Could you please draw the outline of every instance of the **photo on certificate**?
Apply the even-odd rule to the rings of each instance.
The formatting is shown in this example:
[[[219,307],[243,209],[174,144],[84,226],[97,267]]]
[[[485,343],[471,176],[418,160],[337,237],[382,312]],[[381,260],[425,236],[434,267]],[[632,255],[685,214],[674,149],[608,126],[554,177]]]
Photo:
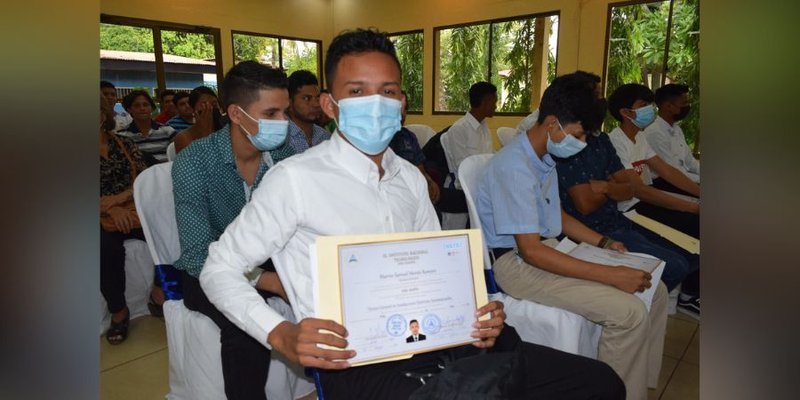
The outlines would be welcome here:
[[[378,235],[358,237],[333,237],[319,238],[316,244],[318,284],[317,302],[317,317],[335,320],[347,328],[349,348],[357,351],[357,356],[350,360],[352,366],[409,357],[414,354],[470,343],[477,340],[471,337],[476,309],[488,302],[483,277],[482,239],[478,230],[457,231]]]

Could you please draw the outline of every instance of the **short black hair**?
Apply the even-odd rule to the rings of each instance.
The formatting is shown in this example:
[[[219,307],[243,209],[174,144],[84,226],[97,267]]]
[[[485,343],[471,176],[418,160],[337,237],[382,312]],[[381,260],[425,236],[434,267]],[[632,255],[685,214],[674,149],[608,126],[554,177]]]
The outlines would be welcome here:
[[[470,87],[469,92],[470,105],[473,107],[478,107],[486,96],[497,93],[497,89],[495,85],[491,84],[490,82],[486,82],[482,81],[474,84]]]
[[[656,104],[660,106],[664,103],[675,99],[679,97],[684,94],[689,92],[689,85],[671,83],[663,86],[657,89],[654,96]]]
[[[160,101],[163,101],[165,97],[171,95],[171,96],[175,96],[176,92],[173,90],[166,89],[168,90],[164,90],[159,93],[159,97]]]
[[[374,28],[364,29],[359,28],[351,31],[345,31],[341,33],[333,39],[326,53],[325,70],[325,74],[329,83],[334,81],[337,68],[340,61],[344,56],[369,52],[380,52],[388,55],[394,60],[398,67],[398,69],[402,71],[396,52],[394,45],[384,32],[381,32]]]
[[[126,110],[131,107],[131,106],[137,97],[144,96],[150,104],[153,109],[155,109],[156,105],[151,96],[146,91],[142,90],[133,90],[124,97],[122,101],[123,106]]]
[[[188,92],[180,91],[182,92],[177,92],[174,96],[173,101],[177,106],[177,104],[181,99],[190,97]]]
[[[551,84],[544,92],[540,103],[538,123],[543,123],[545,118],[550,115],[555,116],[562,125],[571,123],[580,122],[584,130],[588,132],[593,132],[599,129],[605,112],[605,101],[597,96],[595,91],[596,81],[596,75],[582,71],[578,71],[555,78]]]
[[[243,108],[245,108],[259,99],[258,91],[266,89],[286,89],[288,85],[286,75],[282,70],[250,60],[239,63],[230,69],[224,78],[221,87],[220,99],[225,109],[232,104],[236,104]]]
[[[197,103],[202,95],[208,95],[212,96],[216,98],[217,94],[211,88],[204,86],[199,86],[191,90],[189,94],[189,102],[190,106],[194,109]]]
[[[314,85],[319,86],[319,83],[316,77],[312,72],[305,70],[298,70],[290,74],[288,78],[288,89],[290,98],[294,96],[298,92],[301,87],[308,85]]]
[[[624,108],[631,108],[637,100],[642,100],[649,103],[653,102],[654,98],[653,92],[645,85],[632,83],[623,85],[616,89],[610,96],[608,101],[609,107],[609,111],[614,118],[622,123],[623,118],[619,111]]]
[[[409,321],[409,325],[413,324],[411,323],[415,323],[419,324],[417,320],[415,319],[413,319]]]
[[[100,83],[100,89],[106,88],[110,88],[115,89],[117,88],[110,82],[106,80],[101,80]]]

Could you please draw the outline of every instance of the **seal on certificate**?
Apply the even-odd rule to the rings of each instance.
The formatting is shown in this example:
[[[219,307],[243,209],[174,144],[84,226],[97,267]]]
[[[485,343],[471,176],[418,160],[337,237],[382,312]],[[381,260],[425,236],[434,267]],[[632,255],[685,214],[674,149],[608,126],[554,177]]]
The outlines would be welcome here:
[[[396,337],[401,336],[405,333],[406,329],[406,319],[402,315],[398,314],[394,314],[387,319],[386,328],[388,335]]]
[[[441,320],[437,315],[433,314],[428,314],[423,318],[422,322],[422,326],[423,330],[429,334],[435,334],[439,332],[441,328]]]

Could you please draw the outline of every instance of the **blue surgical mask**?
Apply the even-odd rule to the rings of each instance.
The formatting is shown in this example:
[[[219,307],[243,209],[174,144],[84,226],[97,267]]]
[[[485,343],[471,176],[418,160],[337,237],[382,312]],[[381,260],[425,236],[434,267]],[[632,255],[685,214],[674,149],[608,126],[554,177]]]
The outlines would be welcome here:
[[[351,144],[364,153],[370,155],[377,155],[386,149],[394,135],[401,129],[401,113],[402,103],[398,100],[376,94],[374,95],[341,99],[338,103],[331,97],[332,101],[339,107],[339,117],[337,123],[338,128]]]
[[[240,128],[245,132],[247,137],[256,149],[263,152],[273,150],[279,147],[285,142],[288,131],[288,120],[255,119],[240,107],[237,106],[242,113],[258,124],[258,131],[255,136],[246,130],[243,125],[239,124]]]
[[[559,130],[565,135],[564,139],[557,143],[552,141],[548,131],[547,150],[553,156],[561,158],[568,158],[578,153],[586,147],[587,143],[584,142],[578,139],[574,136],[566,133],[563,129],[562,125],[558,122]]]
[[[634,119],[629,118],[633,123],[636,126],[640,129],[644,129],[656,120],[656,113],[655,106],[651,104],[651,105],[644,106],[634,110],[636,113],[636,118]]]

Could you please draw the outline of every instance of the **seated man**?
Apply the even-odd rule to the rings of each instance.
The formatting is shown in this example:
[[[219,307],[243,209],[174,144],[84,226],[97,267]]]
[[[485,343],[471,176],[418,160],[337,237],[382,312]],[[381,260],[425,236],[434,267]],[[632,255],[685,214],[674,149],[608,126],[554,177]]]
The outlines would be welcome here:
[[[442,138],[450,154],[447,155],[450,172],[456,188],[461,189],[458,179],[458,167],[464,159],[472,155],[490,153],[494,152],[493,142],[486,119],[494,115],[498,98],[497,89],[494,85],[488,82],[477,82],[470,87],[469,96],[471,108],[465,115],[453,124]],[[445,185],[450,184],[446,181]]]
[[[561,209],[558,191],[558,179],[552,155],[564,158],[572,156],[585,148],[585,131],[595,131],[601,123],[597,109],[604,107],[604,102],[597,98],[591,84],[577,73],[557,77],[544,92],[536,125],[504,146],[491,160],[478,188],[477,203],[484,235],[495,259],[493,267],[498,285],[511,296],[571,311],[603,326],[598,352],[598,360],[606,362],[617,372],[625,383],[629,399],[647,399],[647,387],[656,388],[661,363],[666,322],[666,291],[663,284],[658,282],[649,313],[644,303],[632,294],[651,287],[651,275],[641,270],[620,266],[607,266],[575,259],[552,248],[554,240],[543,242],[543,238],[555,238],[563,233],[574,240],[620,251],[626,250],[623,243],[606,237],[584,225]]]
[[[415,134],[404,126],[407,112],[407,104],[405,101],[405,94],[403,91],[403,104],[401,120],[402,127],[394,136],[388,146],[399,156],[417,167],[426,179],[428,187],[428,191],[431,201],[435,205],[439,200],[440,190],[438,186],[426,171],[424,164],[426,159]]]
[[[647,141],[638,134],[655,120],[652,91],[644,85],[636,84],[625,84],[616,89],[609,98],[609,113],[620,122],[620,126],[609,132],[609,137],[621,162],[629,172],[630,178],[634,188],[634,198],[617,203],[619,210],[624,212],[634,208],[639,213],[699,239],[699,222],[700,202],[674,196],[652,186],[651,169],[669,183],[696,197],[700,197],[700,186],[681,172],[663,161],[650,147]]]
[[[310,148],[330,138],[331,134],[323,128],[315,123],[322,113],[319,105],[320,93],[319,84],[316,77],[311,72],[304,70],[299,70],[292,73],[288,79],[288,88],[290,97],[289,120],[289,141],[297,153],[301,153]]]
[[[201,312],[213,320],[220,328],[222,369],[227,399],[265,399],[265,387],[270,361],[270,351],[231,322],[212,305],[200,287],[198,279],[207,257],[209,244],[217,240],[228,225],[240,212],[243,206],[250,201],[252,192],[261,186],[262,179],[273,164],[294,154],[293,148],[285,143],[288,123],[284,111],[289,104],[285,73],[252,61],[244,61],[233,67],[222,81],[223,102],[231,119],[231,123],[203,139],[195,141],[177,156],[172,172],[176,214],[182,254],[174,266],[181,270],[185,306],[191,310]],[[262,303],[276,294],[286,297],[276,273],[267,266],[250,289]],[[269,190],[282,190],[272,185]]]
[[[175,91],[171,90],[164,90],[159,93],[159,105],[161,112],[153,119],[161,124],[167,124],[167,121],[176,115],[177,115],[177,109],[174,101]]]
[[[223,127],[227,122],[220,111],[220,107],[216,93],[212,89],[205,86],[198,86],[191,91],[189,95],[188,105],[193,111],[193,116],[194,124],[177,135],[174,140],[176,153],[188,146],[192,141],[204,138]]]
[[[153,120],[151,116],[155,103],[147,92],[142,90],[133,90],[124,97],[122,102],[125,109],[132,117],[132,122],[126,127],[117,131],[118,134],[134,141],[148,165],[167,161],[166,150],[175,135],[174,129]]]
[[[171,126],[178,134],[192,125],[194,121],[194,111],[190,104],[188,92],[180,92],[175,95],[173,100],[176,106],[177,111],[177,115],[176,115],[167,121],[167,125]]]
[[[656,154],[667,163],[682,172],[695,182],[700,183],[700,162],[695,158],[686,142],[686,138],[678,122],[686,118],[690,111],[688,94],[689,90],[688,86],[679,84],[666,84],[655,91],[655,101],[658,107],[658,116],[654,123],[645,128],[643,135]],[[653,187],[678,193],[680,190],[654,174],[653,179]]]
[[[679,305],[680,310],[699,319],[699,256],[690,253],[669,241],[629,220],[617,209],[617,202],[628,200],[633,197],[633,189],[628,174],[622,165],[607,134],[598,133],[584,135],[587,146],[575,155],[567,158],[555,158],[559,184],[559,193],[562,205],[565,211],[596,232],[623,242],[628,250],[652,255],[666,262],[665,269],[661,277],[668,291],[672,291],[677,285],[682,283]],[[595,74],[596,80],[588,81],[586,85],[595,85],[601,81]]]
[[[111,82],[104,80],[100,82],[100,89],[102,94],[113,107],[115,112],[115,126],[113,130],[114,132],[122,130],[132,122],[132,116],[118,103],[117,98],[118,98],[116,88]]]
[[[597,361],[520,341],[511,327],[504,327],[505,316],[501,302],[492,302],[477,309],[476,316],[490,314],[490,318],[475,323],[475,344],[417,355],[410,359],[350,368],[348,361],[356,352],[347,349],[347,329],[334,321],[315,319],[309,247],[318,236],[439,230],[439,226],[430,203],[424,179],[415,167],[397,157],[388,145],[401,122],[401,71],[392,42],[382,32],[359,30],[341,34],[332,40],[326,56],[326,74],[331,84],[331,95],[321,98],[322,110],[338,120],[338,129],[331,139],[276,166],[253,193],[253,198],[209,250],[209,255],[199,279],[209,298],[225,315],[264,346],[282,353],[288,360],[319,369],[324,396],[333,399],[407,399],[413,394],[426,398],[437,398],[432,392],[447,390],[454,399],[476,394],[474,386],[461,385],[449,390],[447,383],[470,383],[474,377],[502,398],[511,398],[618,399],[624,397],[624,387],[611,369]],[[248,282],[247,274],[271,257],[300,323],[288,322],[266,305]],[[497,374],[490,369],[468,368],[476,363],[510,366],[502,361],[519,362],[505,374]],[[360,112],[364,106],[380,110],[368,118],[350,119],[344,116]],[[417,376],[407,377],[405,371],[439,372],[426,383]],[[320,348],[321,343],[334,348]]]

